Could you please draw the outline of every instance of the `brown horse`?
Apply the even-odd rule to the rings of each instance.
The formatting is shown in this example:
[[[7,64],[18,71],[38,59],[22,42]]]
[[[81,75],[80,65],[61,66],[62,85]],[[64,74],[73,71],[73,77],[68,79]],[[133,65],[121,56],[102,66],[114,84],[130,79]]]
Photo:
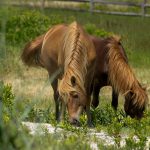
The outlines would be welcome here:
[[[79,125],[79,117],[83,109],[86,108],[87,117],[89,126],[91,125],[90,104],[90,98],[89,93],[90,89],[89,88],[92,82],[92,78],[94,73],[93,68],[94,70],[95,54],[95,48],[89,36],[77,22],[73,22],[72,24],[68,25],[61,24],[53,27],[45,34],[37,38],[26,45],[23,51],[22,55],[22,59],[25,64],[29,66],[39,66],[43,67],[48,71],[49,75],[52,80],[51,84],[54,91],[54,96],[56,107],[56,120],[63,120],[64,116],[65,107],[67,106],[69,116],[69,120],[71,124]],[[61,100],[61,114],[59,114],[59,103]],[[57,82],[59,78],[59,83]]]
[[[126,54],[125,53],[124,49],[120,42],[120,38],[117,36],[103,39],[91,36],[91,38],[95,46],[96,52],[96,68],[94,76],[93,89],[93,97],[92,104],[95,109],[98,106],[99,102],[98,96],[99,97],[100,88],[104,86],[111,85],[112,87],[112,105],[116,111],[118,104],[118,93],[122,93],[125,97],[125,102],[124,106],[125,112],[133,118],[136,117],[136,118],[140,118],[143,116],[143,112],[145,108],[147,101],[148,98],[144,88],[143,88],[137,80],[128,63]]]
[[[100,38],[92,36],[91,37],[91,38],[94,44],[96,51],[97,56],[96,59],[96,68],[97,70],[95,72],[94,79],[95,79],[93,83],[93,89],[91,93],[93,94],[92,107],[95,108],[99,105],[99,93],[101,88],[105,86],[111,86],[110,82],[108,80],[108,67],[107,58],[108,48],[107,46],[110,42],[111,41],[110,38]],[[116,110],[117,110],[118,104],[118,98],[119,94],[112,86],[112,107]],[[120,42],[116,39],[113,40],[117,40],[116,44],[119,46],[120,53],[122,53],[122,57],[124,57],[124,61],[125,60],[127,64],[128,62],[127,57],[123,47],[122,46]]]

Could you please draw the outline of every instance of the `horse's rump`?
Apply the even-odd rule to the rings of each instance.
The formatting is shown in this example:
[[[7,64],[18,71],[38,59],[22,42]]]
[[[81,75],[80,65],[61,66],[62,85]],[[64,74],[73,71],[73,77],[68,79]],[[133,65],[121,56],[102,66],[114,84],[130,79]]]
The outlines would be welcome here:
[[[40,59],[39,57],[43,42],[43,41],[45,34],[44,34],[40,36],[39,36],[34,40],[26,44],[23,50],[21,57],[22,61],[28,66],[42,66],[41,61],[40,63]]]

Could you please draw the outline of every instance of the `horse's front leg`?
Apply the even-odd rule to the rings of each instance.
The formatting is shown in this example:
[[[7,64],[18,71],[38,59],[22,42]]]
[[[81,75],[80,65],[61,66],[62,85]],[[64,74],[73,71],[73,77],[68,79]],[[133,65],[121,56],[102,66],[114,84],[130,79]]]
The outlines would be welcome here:
[[[116,92],[115,91],[112,87],[112,103],[111,104],[115,111],[116,109],[117,111],[118,103],[118,93]]]
[[[64,119],[65,116],[66,104],[64,102],[60,97],[59,100],[61,103],[60,111],[59,120],[61,123],[65,118]]]
[[[92,97],[88,96],[88,99],[86,107],[86,111],[87,119],[87,123],[88,127],[94,127],[94,125],[92,123],[92,117],[90,109],[91,98]]]
[[[55,118],[58,123],[60,119],[60,114],[59,110],[60,104],[59,94],[57,90],[58,82],[56,78],[51,84],[53,89],[54,94],[55,106]]]
[[[63,120],[64,120],[64,116],[66,107],[65,104],[62,99],[61,99],[57,90],[57,86],[58,84],[56,79],[52,84],[53,89],[54,93],[55,107],[55,117],[57,122],[59,122]]]

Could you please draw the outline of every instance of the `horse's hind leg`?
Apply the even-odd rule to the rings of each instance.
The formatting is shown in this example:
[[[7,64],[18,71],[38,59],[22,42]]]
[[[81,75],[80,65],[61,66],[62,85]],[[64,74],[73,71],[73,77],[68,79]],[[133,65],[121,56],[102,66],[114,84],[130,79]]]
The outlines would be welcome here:
[[[112,103],[111,104],[115,111],[116,109],[117,111],[118,103],[118,93],[114,91],[116,90],[112,89]]]
[[[100,88],[101,88],[99,84],[94,84],[93,89],[93,94],[92,107],[95,108],[99,105],[99,96]]]

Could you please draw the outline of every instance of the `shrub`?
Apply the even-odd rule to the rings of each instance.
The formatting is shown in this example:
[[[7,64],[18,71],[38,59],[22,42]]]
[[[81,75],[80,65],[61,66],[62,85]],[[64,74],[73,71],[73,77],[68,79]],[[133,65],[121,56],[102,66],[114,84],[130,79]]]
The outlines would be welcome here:
[[[7,41],[11,43],[12,44],[18,44],[25,41],[25,42],[30,40],[35,37],[45,32],[50,25],[50,21],[48,17],[38,12],[32,11],[34,12],[25,12],[20,15],[13,16],[9,19],[8,20],[6,26],[6,37]]]
[[[75,18],[71,16],[71,17],[68,18],[68,20],[63,20],[66,18],[63,18],[59,15],[57,15],[51,14],[49,17],[37,11],[24,11],[18,15],[10,16],[7,21],[6,24],[6,39],[8,43],[15,45],[19,45],[22,43],[28,42],[29,41],[37,36],[38,36],[44,33],[53,25],[59,24],[62,23],[69,23],[75,20]],[[98,36],[105,37],[110,35],[113,33],[107,32],[103,29],[99,29],[93,24],[86,24],[85,27],[86,31],[90,34]],[[19,14],[19,11],[18,12]]]
[[[101,37],[107,37],[112,35],[113,33],[105,31],[104,29],[100,29],[95,26],[94,24],[89,23],[85,25],[85,29],[89,34]]]
[[[8,43],[16,45],[17,43],[17,45],[23,42],[27,42],[39,35],[43,34],[44,33],[53,25],[60,24],[58,23],[63,23],[63,19],[61,16],[52,14],[49,17],[43,14],[38,11],[24,11],[20,13],[18,9],[19,16],[18,14],[13,16],[8,17],[8,19],[6,23],[6,39]]]
[[[22,144],[20,146],[20,140],[21,142],[22,138],[19,138],[19,132],[17,127],[17,123],[15,117],[16,117],[14,112],[14,94],[12,94],[11,86],[9,85],[4,85],[4,84],[1,80],[0,82],[0,110],[2,110],[1,114],[0,112],[0,117],[2,118],[0,122],[0,144],[2,149],[19,149]],[[19,144],[16,144],[17,143]]]
[[[6,85],[6,87],[2,81],[0,81],[0,100],[2,107],[2,118],[4,122],[5,123],[9,122],[9,120],[13,117],[12,114],[14,103],[14,96],[11,91],[11,87],[10,85]]]

